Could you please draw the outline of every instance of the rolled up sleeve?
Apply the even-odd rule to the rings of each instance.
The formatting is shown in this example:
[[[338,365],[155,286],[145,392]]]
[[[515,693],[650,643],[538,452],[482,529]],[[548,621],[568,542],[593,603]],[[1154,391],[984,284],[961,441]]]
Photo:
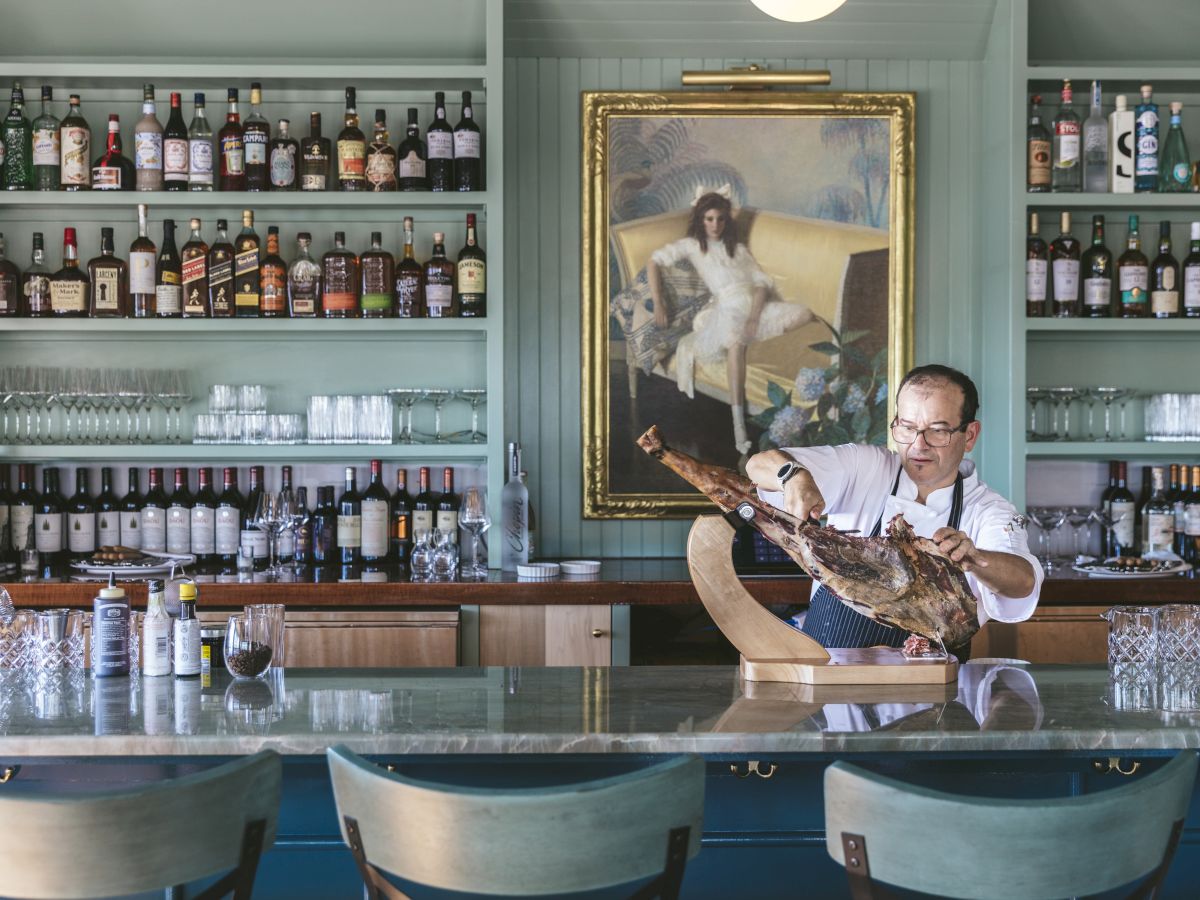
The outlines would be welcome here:
[[[864,505],[870,505],[873,509],[891,489],[897,463],[895,456],[882,447],[855,444],[781,449],[811,474],[826,504],[826,513],[833,515],[845,514],[858,515]],[[759,489],[760,499],[780,508],[784,506],[783,492],[769,492]]]

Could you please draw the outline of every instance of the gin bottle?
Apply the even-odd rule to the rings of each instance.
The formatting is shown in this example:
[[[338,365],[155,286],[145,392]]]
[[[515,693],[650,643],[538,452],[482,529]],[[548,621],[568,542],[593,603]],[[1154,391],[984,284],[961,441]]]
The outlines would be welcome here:
[[[1154,192],[1158,185],[1158,158],[1159,144],[1158,137],[1159,127],[1158,106],[1152,100],[1152,85],[1146,84],[1141,86],[1142,102],[1138,104],[1135,110],[1135,192]]]
[[[1052,186],[1053,192],[1077,192],[1081,190],[1082,182],[1082,174],[1080,136],[1081,130],[1080,121],[1072,106],[1073,95],[1070,79],[1064,79],[1061,94],[1061,106],[1054,120]]]
[[[1188,192],[1191,188],[1191,163],[1181,125],[1182,102],[1171,102],[1170,107],[1170,127],[1164,143],[1159,174],[1158,191],[1171,193]]]
[[[502,571],[515,572],[518,565],[529,562],[529,497],[527,488],[522,479],[521,452],[519,444],[509,442],[508,481],[503,488],[501,498],[502,539],[501,555]]]
[[[1088,192],[1106,192],[1108,188],[1108,125],[1101,108],[1102,102],[1102,91],[1100,81],[1093,81],[1090,114],[1083,126],[1083,172],[1084,190]]]
[[[188,185],[190,191],[212,191],[214,179],[213,168],[213,132],[206,116],[205,97],[204,93],[196,92],[194,96],[194,116],[188,129]]]

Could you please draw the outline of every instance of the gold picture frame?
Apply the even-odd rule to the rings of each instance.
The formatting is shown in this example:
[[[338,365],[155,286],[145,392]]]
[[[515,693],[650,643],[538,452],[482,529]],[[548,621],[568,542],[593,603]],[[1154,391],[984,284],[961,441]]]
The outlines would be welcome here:
[[[738,90],[721,92],[582,92],[582,295],[583,515],[590,519],[688,518],[712,508],[708,500],[683,482],[666,486],[640,464],[633,441],[643,427],[659,423],[673,445],[677,435],[659,419],[675,420],[674,431],[692,433],[679,447],[716,462],[704,443],[719,440],[723,452],[744,454],[803,433],[819,444],[852,438],[885,441],[897,383],[913,362],[914,93],[821,93]],[[663,279],[649,246],[682,245],[687,227],[703,229],[695,211],[710,203],[706,190],[733,197],[728,218],[771,293],[761,310],[756,333],[726,339],[732,309],[753,309],[707,277],[703,258],[690,274],[685,260],[677,276],[697,288],[692,297],[684,286],[665,303],[672,317],[667,328],[650,327],[658,308],[650,297],[649,278]],[[726,398],[721,405],[720,347],[747,341],[740,368],[725,348]],[[836,367],[844,363],[874,374],[852,388]],[[789,376],[788,366],[809,356],[817,361]],[[810,311],[808,322],[794,308],[771,304],[790,301]],[[739,389],[745,434],[737,432]],[[852,340],[875,350],[869,358]],[[887,326],[878,321],[886,304]]]

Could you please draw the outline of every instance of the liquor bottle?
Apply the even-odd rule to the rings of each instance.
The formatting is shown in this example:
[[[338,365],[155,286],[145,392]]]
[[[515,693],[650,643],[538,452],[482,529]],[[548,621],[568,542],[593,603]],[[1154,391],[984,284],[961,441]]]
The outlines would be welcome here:
[[[151,191],[162,190],[164,181],[163,164],[163,129],[156,116],[154,89],[153,84],[144,84],[143,89],[142,117],[136,124],[134,130],[134,154],[136,173],[136,188],[140,191]]]
[[[443,232],[435,232],[433,236],[434,241],[431,259],[424,265],[424,296],[427,316],[433,318],[452,317],[458,315],[454,303],[454,264],[447,260],[444,245],[445,237]]]
[[[0,465],[0,575],[5,576],[13,574],[17,567],[17,561],[13,548],[10,521],[10,506],[13,500],[9,487],[9,465]]]
[[[34,512],[35,547],[39,555],[39,568],[43,573],[55,570],[63,561],[63,500],[57,488],[58,469],[46,466],[43,470],[43,489]]]
[[[466,240],[456,262],[456,283],[458,314],[463,317],[486,317],[486,255],[478,243],[476,235],[476,217],[474,213],[468,213],[466,217]]]
[[[1174,543],[1174,510],[1165,493],[1165,482],[1163,466],[1153,466],[1151,472],[1152,492],[1148,501],[1142,509],[1142,555],[1172,551]]]
[[[1184,560],[1195,565],[1200,559],[1200,466],[1190,466],[1191,478],[1191,490],[1185,501],[1185,545]]]
[[[364,563],[380,564],[386,562],[389,556],[390,542],[390,498],[382,483],[382,464],[379,459],[370,460],[370,480],[360,499],[361,531],[361,558]]]
[[[1191,162],[1181,124],[1182,103],[1173,101],[1170,105],[1170,127],[1163,146],[1161,162],[1159,169],[1158,192],[1179,193],[1191,191]]]
[[[205,94],[197,91],[194,95],[194,116],[189,127],[188,176],[188,186],[191,191],[212,191],[214,186],[213,143],[213,130],[206,116]]]
[[[171,191],[187,191],[189,186],[189,137],[188,130],[183,120],[181,94],[173,91],[170,95],[170,112],[163,134],[163,179],[165,189]]]
[[[183,317],[206,317],[210,316],[209,303],[209,289],[207,271],[209,248],[201,235],[202,222],[198,217],[189,220],[190,234],[181,251],[182,263]]]
[[[32,125],[24,113],[24,95],[20,82],[13,82],[10,108],[0,128],[0,137],[5,149],[0,174],[0,180],[6,190],[32,190],[34,186],[32,159]]]
[[[1149,274],[1147,257],[1140,251],[1140,236],[1138,230],[1138,215],[1130,215],[1127,249],[1119,258],[1117,264],[1118,282],[1120,293],[1120,315],[1124,318],[1138,318],[1147,316]]]
[[[287,305],[287,265],[279,254],[279,230],[277,226],[270,226],[268,230],[266,254],[261,263],[260,288],[260,314],[264,317],[286,317],[288,312]]]
[[[425,143],[420,137],[417,119],[419,111],[415,108],[408,108],[408,121],[405,138],[397,150],[399,176],[398,185],[400,191],[429,191],[429,181],[427,175],[427,148]]]
[[[217,497],[212,488],[212,467],[200,467],[199,472],[199,487],[192,503],[190,515],[190,537],[191,553],[195,555],[199,564],[206,565],[211,562],[216,551],[215,536],[216,513],[218,502]]]
[[[166,552],[166,515],[169,502],[163,486],[163,468],[153,466],[149,471],[149,488],[144,500],[141,512],[142,549],[149,552]]]
[[[510,572],[516,571],[516,567],[529,561],[528,515],[529,499],[528,490],[521,477],[521,449],[519,444],[508,443],[508,480],[501,493],[501,566],[503,571]]]
[[[454,150],[455,183],[458,191],[473,191],[482,189],[481,140],[481,132],[473,117],[471,91],[462,91],[461,120],[455,125],[453,134]]]
[[[90,287],[88,302],[88,312],[91,317],[128,317],[128,267],[125,261],[115,256],[113,227],[102,227],[100,255],[89,261],[87,268]]]
[[[413,523],[413,500],[407,489],[407,474],[405,469],[397,468],[397,488],[391,499],[391,523],[390,527],[391,545],[391,555],[394,562],[403,569],[407,568],[412,545]]]
[[[1180,317],[1179,264],[1171,252],[1171,241],[1170,222],[1163,219],[1160,223],[1159,254],[1153,261],[1150,272],[1150,302],[1151,314],[1156,318],[1175,318]]]
[[[318,567],[326,566],[335,562],[338,536],[337,531],[337,523],[338,513],[333,500],[333,486],[319,486],[317,490],[317,501],[312,516],[312,563]]]
[[[245,189],[249,191],[264,191],[269,189],[270,177],[268,162],[268,145],[270,141],[270,124],[261,113],[261,84],[256,82],[251,85],[250,100],[251,110],[243,126],[243,139],[245,159]]]
[[[297,255],[288,270],[288,307],[290,316],[310,318],[318,315],[321,309],[322,286],[321,281],[321,266],[310,256],[311,236],[309,232],[300,232],[297,236]]]
[[[1099,507],[1104,518],[1108,519],[1110,512],[1111,498],[1116,489],[1118,468],[1118,461],[1110,460],[1108,464],[1108,478],[1107,485],[1100,498]],[[1109,554],[1109,535],[1107,530],[1102,530],[1100,537],[1101,553],[1102,558],[1107,558]]]
[[[246,188],[244,131],[241,123],[238,108],[238,90],[234,88],[227,88],[228,106],[226,123],[221,129],[218,136],[218,143],[220,156],[219,167],[220,182],[218,187],[222,191],[240,191]]]
[[[178,467],[174,469],[174,487],[166,513],[166,544],[168,554],[191,554],[191,522],[193,499],[187,485],[188,477],[186,468]]]
[[[110,547],[120,545],[120,516],[119,503],[112,489],[113,471],[112,467],[101,467],[101,490],[95,501],[96,517],[96,547]]]
[[[281,118],[278,122],[278,134],[269,144],[269,162],[271,190],[280,191],[294,191],[297,187],[297,167],[299,150],[297,141],[290,137],[290,120]]]
[[[115,114],[109,114],[106,148],[104,153],[96,160],[92,167],[91,182],[93,190],[130,191],[135,189],[136,175],[133,161],[123,155],[121,142],[119,117]]]
[[[1127,462],[1118,462],[1117,483],[1109,502],[1109,508],[1111,527],[1108,551],[1110,557],[1135,555],[1135,501],[1132,493],[1127,486]]]
[[[1117,95],[1115,99],[1115,110],[1109,117],[1109,128],[1110,190],[1114,193],[1134,193],[1135,144],[1135,112],[1127,108],[1127,98],[1123,95]]]
[[[1189,254],[1182,262],[1183,302],[1183,314],[1190,318],[1200,317],[1200,222],[1192,222],[1190,228],[1190,239]]]
[[[1081,261],[1081,273],[1083,280],[1083,307],[1085,316],[1093,318],[1110,317],[1112,313],[1113,256],[1104,243],[1104,229],[1105,221],[1103,215],[1094,215],[1092,221],[1092,245],[1083,253]]]
[[[364,189],[366,142],[363,134],[359,127],[359,120],[356,110],[356,92],[354,87],[347,87],[345,91],[345,111],[344,126],[337,139],[337,156],[338,188],[343,191],[360,191]]]
[[[531,498],[528,505],[528,554],[531,561],[535,559],[536,549],[537,523],[534,505]],[[530,484],[528,471],[523,469],[520,474],[521,480],[527,487]]]
[[[1143,466],[1141,471],[1142,477],[1142,486],[1136,502],[1135,519],[1135,538],[1138,542],[1139,550],[1144,544],[1145,527],[1144,514],[1145,509],[1153,493],[1152,482],[1152,466]]]
[[[1031,99],[1031,111],[1027,131],[1027,191],[1036,193],[1049,192],[1051,185],[1051,157],[1052,147],[1050,135],[1041,120],[1040,106],[1042,99],[1040,95],[1033,95]]]
[[[120,537],[120,545],[133,549],[142,549],[142,544],[141,512],[143,504],[143,498],[140,493],[138,471],[136,467],[130,467],[128,471],[128,490],[121,501],[119,515]]]
[[[395,265],[393,256],[382,248],[382,233],[377,231],[371,233],[371,249],[363,253],[360,260],[361,278],[361,297],[360,302],[363,318],[389,317],[393,316],[394,300]]]
[[[1079,118],[1072,107],[1072,91],[1070,79],[1064,79],[1061,94],[1061,103],[1059,111],[1054,120],[1052,188],[1056,192],[1077,192],[1081,190],[1082,176],[1080,137],[1081,126]]]
[[[419,539],[423,532],[427,532],[433,529],[435,525],[435,509],[438,496],[430,490],[430,467],[419,467],[418,493],[412,502],[412,532],[414,539]]]
[[[361,499],[356,489],[356,470],[352,467],[345,467],[345,488],[337,503],[337,537],[338,561],[344,569],[356,567],[361,561],[362,513]]]
[[[300,189],[304,191],[323,191],[327,190],[331,155],[330,140],[321,136],[321,114],[315,111],[310,113],[310,135],[301,142],[300,152],[301,156]]]
[[[182,269],[175,238],[175,222],[171,219],[163,219],[163,245],[157,259],[156,285],[155,289],[156,305],[155,313],[157,317],[180,317],[182,313]]]
[[[213,317],[232,317],[234,312],[233,295],[233,283],[234,247],[229,241],[227,233],[228,226],[226,219],[217,219],[217,236],[209,252],[207,265],[208,277],[209,310]]]
[[[224,467],[223,472],[223,491],[218,500],[215,516],[214,534],[215,554],[220,561],[228,566],[236,565],[238,550],[243,524],[243,511],[244,500],[237,487],[237,469],[232,467]]]
[[[75,474],[76,491],[70,499],[66,512],[67,547],[71,560],[79,560],[92,556],[96,551],[96,511],[88,488],[88,468],[78,467]]]
[[[64,191],[77,191],[87,189],[91,186],[91,130],[81,113],[79,94],[71,94],[69,100],[69,109],[67,115],[60,124],[60,185]]]
[[[148,208],[146,204],[138,204],[139,235],[131,245],[129,256],[130,288],[130,298],[133,316],[138,318],[153,317],[156,312],[156,276],[157,248],[147,233],[147,222]]]
[[[295,532],[285,523],[278,535],[277,544],[277,557],[280,562],[290,562],[294,559],[295,545]],[[281,470],[281,479],[280,496],[291,496],[295,503],[292,485],[292,465],[282,465]],[[291,515],[293,511],[289,510],[288,514]]]
[[[22,274],[21,290],[24,315],[31,317],[42,317],[51,315],[50,282],[50,273],[45,263],[45,253],[42,232],[35,232],[32,237],[32,245],[31,264]]]
[[[19,268],[5,256],[6,246],[3,234],[0,232],[0,316],[18,316],[21,311],[21,274]]]
[[[424,291],[424,269],[414,256],[414,227],[413,217],[404,217],[404,255],[396,267],[395,281],[396,311],[397,316],[405,318],[419,318],[425,316]]]
[[[35,189],[45,191],[56,191],[60,189],[61,143],[61,122],[50,112],[50,105],[53,100],[53,88],[45,84],[41,88],[41,113],[32,123],[31,154]]]
[[[1158,135],[1159,127],[1158,106],[1152,100],[1152,85],[1145,84],[1140,87],[1142,100],[1135,109],[1135,147],[1134,188],[1135,192],[1152,192],[1157,189],[1159,180],[1158,151]]]
[[[454,491],[453,467],[444,467],[443,474],[443,489],[438,498],[435,509],[435,526],[439,531],[448,532],[452,535],[451,541],[458,544],[458,516],[461,504],[461,498]]]
[[[1182,558],[1186,551],[1185,515],[1188,492],[1188,466],[1179,464],[1171,464],[1169,468],[1169,480],[1167,497],[1172,506],[1174,517],[1172,551]]]
[[[257,519],[259,506],[265,490],[264,467],[260,465],[250,467],[250,482],[243,507],[242,526],[240,540],[242,547],[251,546],[255,570],[263,568],[268,556],[268,545],[266,532],[252,525]]]
[[[60,317],[86,317],[88,309],[89,280],[79,267],[76,232],[75,228],[69,227],[64,229],[62,268],[51,277],[50,284],[50,300],[52,316]]]
[[[33,465],[29,464],[18,464],[18,490],[13,494],[9,508],[9,528],[11,536],[11,545],[17,556],[17,562],[20,563],[20,552],[31,546],[35,530],[34,523],[38,500],[38,496],[34,489]]]
[[[377,108],[375,118],[372,141],[367,149],[366,170],[365,177],[368,191],[376,192],[396,191],[397,187],[397,151],[390,145],[386,122],[386,110]]]
[[[243,228],[235,240],[234,274],[234,286],[235,316],[240,317],[259,317],[261,287],[260,260],[260,240],[253,227],[253,210],[242,210]]]
[[[201,663],[201,652],[200,625],[195,613],[197,591],[194,582],[185,582],[180,585],[180,615],[174,622],[173,651],[173,668],[176,679],[199,678]],[[190,733],[192,729],[184,724],[187,720],[186,714],[181,716],[179,699],[180,691],[176,688],[176,733]]]
[[[447,191],[454,190],[453,131],[446,118],[445,93],[439,90],[435,95],[435,112],[434,119],[427,128],[426,137],[428,155],[426,168],[429,181],[429,189],[433,191]]]
[[[148,584],[147,608],[142,627],[142,673],[149,678],[143,689],[148,697],[158,694],[155,678],[172,674],[172,635],[174,623],[167,610],[165,599],[165,581],[152,578]],[[163,711],[162,716],[168,723],[167,728],[160,730],[153,724],[156,713],[156,705],[149,702],[145,708],[146,734],[165,733],[169,728],[169,713]],[[161,696],[165,703],[166,694]]]
[[[1090,192],[1108,192],[1108,124],[1102,112],[1102,90],[1100,81],[1093,81],[1091,87],[1091,99],[1090,114],[1083,124],[1083,190]]]
[[[325,317],[334,318],[358,318],[358,294],[359,278],[357,257],[345,248],[345,232],[337,231],[334,237],[334,248],[324,255],[322,261],[322,304]]]
[[[294,515],[300,523],[296,526],[293,556],[294,562],[298,565],[309,565],[312,560],[312,519],[307,506],[307,487],[302,486],[295,488]]]

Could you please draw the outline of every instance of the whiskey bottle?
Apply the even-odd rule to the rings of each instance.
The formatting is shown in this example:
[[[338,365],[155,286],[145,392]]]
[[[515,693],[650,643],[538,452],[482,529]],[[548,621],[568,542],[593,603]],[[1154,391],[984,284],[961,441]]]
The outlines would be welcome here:
[[[228,107],[226,123],[219,132],[218,141],[220,156],[219,168],[220,180],[219,189],[223,191],[240,191],[246,189],[244,132],[240,119],[238,108],[238,91],[235,87],[227,89]]]
[[[1030,215],[1030,225],[1026,243],[1026,264],[1025,273],[1026,313],[1027,317],[1043,317],[1047,315],[1048,251],[1047,243],[1040,237],[1039,213],[1033,211]]]
[[[262,317],[287,317],[287,267],[279,252],[279,228],[271,225],[268,229],[266,252],[261,264],[260,286],[261,290],[260,313]]]
[[[261,84],[256,82],[251,85],[250,101],[251,111],[244,124],[243,133],[245,160],[245,189],[249,191],[264,191],[269,189],[270,181],[268,165],[268,145],[270,141],[270,127],[268,122],[262,115],[259,108],[261,104]]]
[[[1147,258],[1140,250],[1139,224],[1137,215],[1130,215],[1127,249],[1119,258],[1117,264],[1117,271],[1120,294],[1120,315],[1124,318],[1138,318],[1147,316],[1149,275]]]
[[[476,217],[474,213],[468,213],[466,217],[466,243],[459,253],[456,265],[456,279],[458,304],[458,314],[463,317],[486,317],[486,255],[477,242],[476,229]]]
[[[390,253],[382,249],[382,232],[371,232],[371,249],[362,254],[360,263],[361,273],[361,298],[360,305],[363,318],[392,317],[394,302],[394,258]]]
[[[87,276],[79,268],[76,232],[74,227],[66,227],[64,233],[62,268],[50,279],[50,301],[52,314],[57,317],[86,317],[88,308],[88,294],[89,282]]]
[[[41,88],[41,113],[32,123],[32,159],[35,189],[43,191],[57,191],[60,187],[61,144],[60,121],[50,112],[50,105],[53,100],[53,88],[44,84]]]
[[[435,112],[434,119],[427,128],[426,137],[428,157],[427,162],[427,173],[429,181],[429,189],[433,191],[454,191],[453,131],[446,118],[444,92],[438,91],[435,95]]]
[[[417,120],[418,112],[417,108],[408,108],[408,122],[405,139],[399,146],[397,153],[399,174],[398,183],[400,191],[429,191],[429,182],[426,171],[427,153],[425,142],[420,139]]]
[[[77,191],[89,188],[91,183],[91,135],[90,128],[80,112],[80,96],[72,93],[67,116],[60,122],[60,184],[64,191]]]
[[[162,190],[164,181],[163,162],[163,129],[156,116],[154,89],[153,84],[144,84],[143,89],[142,117],[136,124],[134,130],[134,154],[136,173],[136,188],[140,191],[153,191]]]
[[[1190,226],[1190,237],[1189,254],[1182,262],[1183,304],[1183,313],[1186,317],[1193,318],[1200,317],[1200,222],[1192,222]],[[1196,485],[1196,490],[1200,492],[1200,485]]]
[[[189,184],[189,138],[188,131],[183,119],[180,92],[171,92],[170,97],[170,113],[163,134],[163,173],[164,187],[170,191],[187,191]]]
[[[113,227],[102,227],[100,255],[90,260],[87,267],[90,284],[88,308],[91,317],[126,317],[128,313],[128,265],[115,256]]]
[[[50,296],[50,273],[45,263],[44,241],[42,232],[35,232],[32,237],[32,258],[30,266],[23,272],[21,286],[23,314],[30,317],[42,317],[51,315]]]
[[[321,266],[313,260],[310,254],[311,236],[309,232],[300,232],[297,236],[297,254],[288,271],[288,303],[290,315],[294,317],[314,317],[320,314],[321,306]]]
[[[1050,244],[1050,254],[1053,290],[1053,316],[1058,317],[1078,317],[1080,312],[1079,290],[1080,252],[1080,242],[1070,233],[1071,221],[1069,212],[1062,212],[1061,217],[1061,234]]]
[[[234,274],[234,286],[235,316],[240,317],[259,317],[261,289],[260,260],[260,240],[253,227],[253,210],[242,210],[243,228],[235,241]]]
[[[24,112],[24,95],[20,82],[13,82],[10,108],[0,128],[0,140],[4,148],[3,162],[0,166],[0,181],[6,190],[31,190],[34,186],[32,159],[32,127]]]
[[[390,145],[386,122],[386,112],[382,109],[376,109],[373,138],[368,150],[366,169],[366,180],[369,190],[375,192],[393,191],[397,189],[396,169],[397,171],[396,150]]]
[[[456,188],[460,191],[474,191],[482,189],[481,140],[481,132],[474,120],[470,91],[462,91],[462,118],[454,128],[454,163]]]
[[[2,233],[0,233],[0,317],[18,316],[21,311],[21,274],[17,266],[5,257],[6,244]],[[0,466],[6,472],[8,466]]]
[[[1082,186],[1081,137],[1081,123],[1072,106],[1073,95],[1070,79],[1064,79],[1061,95],[1061,106],[1054,120],[1052,190],[1056,192],[1079,192]]]
[[[213,317],[233,317],[234,304],[233,277],[234,247],[229,241],[227,234],[228,225],[226,219],[217,219],[217,236],[209,252],[208,261],[209,309]]]
[[[1040,95],[1033,95],[1031,99],[1031,112],[1027,130],[1027,176],[1026,180],[1028,192],[1049,192],[1051,185],[1051,143],[1050,136],[1041,120],[1040,106],[1042,99]]]
[[[331,152],[329,139],[321,136],[321,114],[315,111],[310,113],[310,135],[302,141],[300,152],[301,156],[300,189],[304,191],[325,191],[328,186]]]
[[[403,318],[419,318],[425,316],[424,289],[424,269],[414,256],[414,222],[412,217],[404,217],[404,254],[402,260],[397,264],[395,277],[396,315]]]
[[[428,317],[435,318],[453,317],[458,313],[454,308],[454,264],[445,258],[444,233],[436,231],[433,236],[434,241],[431,258],[424,266],[424,284],[425,304]]]
[[[123,155],[121,142],[119,116],[110,113],[108,125],[106,148],[104,153],[97,159],[92,168],[91,182],[93,190],[134,190],[136,177],[133,162]]]
[[[172,317],[177,318],[182,315],[182,282],[181,263],[176,245],[175,230],[175,222],[171,219],[163,219],[163,244],[157,259],[157,268],[155,294],[156,298],[156,316],[160,318]]]
[[[297,186],[297,170],[298,144],[290,135],[290,123],[288,119],[280,119],[278,123],[278,135],[269,144],[269,159],[271,190],[280,191],[295,191]]]
[[[181,252],[182,260],[183,317],[206,317],[210,316],[207,270],[209,248],[201,235],[202,222],[198,217],[189,220],[190,235]]]
[[[344,126],[337,139],[338,188],[343,191],[360,191],[364,189],[366,144],[364,135],[359,127],[359,120],[356,110],[356,89],[348,86],[345,91],[345,111]]]
[[[333,249],[325,254],[322,261],[322,277],[323,287],[322,302],[325,318],[355,318],[359,316],[358,305],[359,301],[358,294],[359,281],[358,262],[356,256],[345,248],[345,233],[338,230],[335,234]]]
[[[1153,261],[1150,271],[1150,304],[1152,316],[1156,318],[1176,318],[1180,316],[1179,265],[1171,251],[1170,221],[1160,221],[1159,254]]]
[[[156,265],[157,249],[147,232],[148,224],[147,220],[148,208],[146,204],[138,204],[139,235],[130,246],[129,260],[130,298],[133,318],[153,317],[156,313]]]
[[[1083,280],[1084,315],[1093,318],[1111,317],[1112,311],[1113,256],[1104,243],[1104,231],[1105,221],[1102,215],[1093,216],[1092,243],[1088,250],[1084,252],[1081,262],[1081,276]]]
[[[189,126],[188,173],[188,185],[190,191],[212,191],[214,183],[213,148],[213,134],[211,126],[206,117],[205,94],[197,91],[194,95],[194,117]]]

